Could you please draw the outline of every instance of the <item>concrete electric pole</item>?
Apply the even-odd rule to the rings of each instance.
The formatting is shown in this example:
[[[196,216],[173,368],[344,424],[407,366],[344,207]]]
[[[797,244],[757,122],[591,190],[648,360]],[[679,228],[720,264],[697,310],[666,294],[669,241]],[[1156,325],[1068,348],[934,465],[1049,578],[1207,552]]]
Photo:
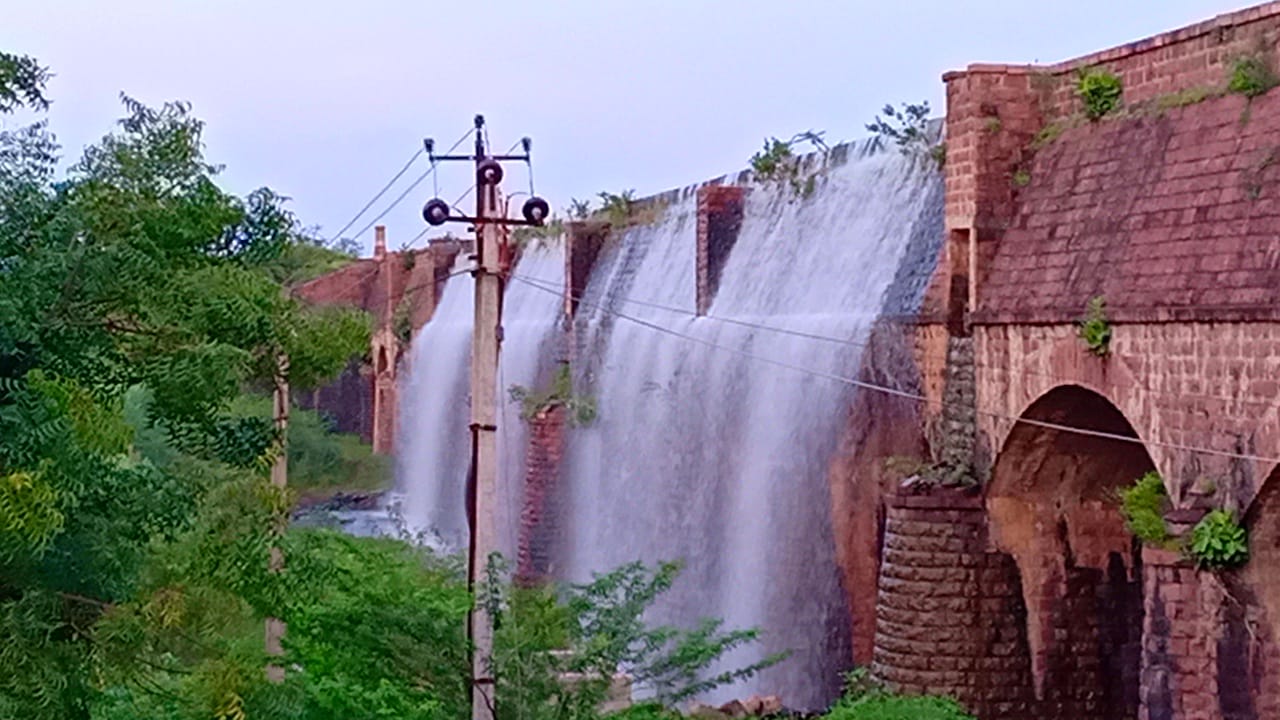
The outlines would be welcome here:
[[[274,375],[273,418],[280,445],[270,473],[271,483],[282,491],[287,486],[287,433],[290,403],[288,381],[289,357],[282,353],[277,356],[277,363]],[[270,656],[283,656],[282,643],[286,624],[278,618],[268,617],[265,622],[265,651]],[[273,574],[283,571],[284,561],[281,549],[276,545],[270,548],[269,569]],[[284,667],[270,663],[265,670],[269,681],[278,683],[284,680]],[[278,528],[282,535],[285,528]]]
[[[502,331],[501,318],[504,277],[501,260],[505,241],[504,225],[541,225],[550,212],[546,202],[532,195],[523,206],[524,221],[504,218],[501,189],[503,159],[529,162],[530,141],[524,139],[524,155],[490,155],[486,146],[483,116],[475,116],[475,153],[471,156],[434,156],[432,140],[425,143],[432,164],[441,160],[469,160],[475,163],[477,205],[475,217],[453,216],[451,206],[437,198],[425,203],[423,217],[431,226],[453,221],[472,223],[476,232],[474,321],[471,366],[471,396],[472,476],[468,486],[468,513],[470,532],[468,583],[474,593],[492,555],[498,551],[495,515],[499,467],[497,453],[497,377]],[[483,603],[477,602],[471,612],[468,629],[473,645],[472,672],[472,720],[494,720],[496,708],[495,685],[491,664],[493,649],[493,620]]]

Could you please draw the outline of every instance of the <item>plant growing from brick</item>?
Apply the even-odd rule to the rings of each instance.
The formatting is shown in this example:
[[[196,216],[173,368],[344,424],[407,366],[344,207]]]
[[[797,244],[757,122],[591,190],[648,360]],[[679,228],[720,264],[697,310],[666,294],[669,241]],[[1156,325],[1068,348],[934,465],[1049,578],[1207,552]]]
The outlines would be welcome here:
[[[626,225],[631,216],[635,203],[635,190],[628,189],[615,194],[605,191],[598,193],[601,203],[600,213],[612,224],[620,227]]]
[[[749,159],[749,165],[756,178],[762,182],[785,184],[789,186],[794,195],[804,198],[810,197],[816,188],[816,179],[821,170],[806,175],[801,166],[800,159],[793,150],[797,144],[803,142],[807,143],[823,154],[823,167],[829,154],[829,148],[822,138],[824,133],[810,130],[793,135],[788,141],[782,141],[775,137],[765,139],[763,148]]]
[[[1270,65],[1262,55],[1250,55],[1238,58],[1233,62],[1228,83],[1228,91],[1251,98],[1264,94],[1280,83]]]
[[[931,158],[940,170],[945,162],[945,148],[940,143],[935,144],[928,129],[930,106],[926,101],[919,104],[902,104],[902,110],[895,109],[891,104],[886,104],[882,111],[883,117],[877,115],[872,123],[865,126],[883,142],[893,142],[904,155]]]
[[[548,240],[561,236],[564,232],[564,225],[562,220],[553,217],[542,225],[538,226],[524,226],[518,227],[513,231],[511,236],[513,244],[517,247],[522,248],[526,247],[532,242],[544,243]]]
[[[1086,116],[1092,121],[1096,121],[1119,107],[1123,93],[1122,83],[1119,77],[1107,70],[1098,68],[1083,68],[1078,72],[1077,93],[1083,102]]]
[[[594,398],[574,393],[570,366],[565,362],[557,371],[550,388],[536,393],[521,385],[513,385],[507,390],[511,401],[521,403],[521,417],[528,422],[543,412],[560,406],[566,409],[570,423],[576,425],[590,425],[597,417],[597,408]]]
[[[1103,297],[1098,296],[1089,300],[1084,318],[1080,321],[1078,334],[1090,352],[1100,357],[1106,357],[1109,353],[1109,346],[1112,336],[1112,328],[1107,318],[1105,308],[1105,301]]]
[[[1012,185],[1016,188],[1023,188],[1030,184],[1031,180],[1030,172],[1024,168],[1018,168],[1013,174],[1011,178]]]
[[[1153,547],[1167,547],[1171,539],[1164,518],[1164,513],[1168,504],[1166,490],[1161,476],[1154,471],[1145,474],[1132,485],[1119,491],[1121,511],[1125,519],[1126,526],[1132,534],[1144,543]]]
[[[1225,569],[1243,565],[1249,557],[1247,533],[1244,527],[1240,525],[1234,513],[1220,508],[1207,513],[1193,529],[1190,542],[1187,548],[1188,554],[1200,567],[1214,569]]]

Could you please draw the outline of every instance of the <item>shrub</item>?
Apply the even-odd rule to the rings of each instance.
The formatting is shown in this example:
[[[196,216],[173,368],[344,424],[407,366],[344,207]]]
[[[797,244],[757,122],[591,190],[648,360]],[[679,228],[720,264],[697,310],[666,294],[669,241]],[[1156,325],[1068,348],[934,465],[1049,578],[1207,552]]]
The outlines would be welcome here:
[[[889,141],[895,144],[904,155],[919,157],[927,157],[933,160],[940,170],[944,165],[946,157],[945,147],[942,143],[934,144],[928,130],[930,106],[927,101],[919,104],[902,104],[901,111],[888,104],[883,108],[883,117],[877,115],[872,123],[865,127],[882,141]],[[988,131],[999,132],[998,117],[994,124],[988,123]]]
[[[541,412],[556,407],[563,407],[567,410],[570,423],[578,425],[590,425],[597,417],[596,401],[590,396],[574,394],[573,389],[571,371],[569,364],[562,364],[557,372],[550,388],[540,392],[533,391],[521,385],[512,385],[508,390],[510,399],[521,404],[521,418],[527,421],[531,420]]]
[[[939,696],[911,696],[896,694],[888,691],[869,677],[864,669],[859,668],[846,675],[846,687],[844,695],[823,718],[827,720],[974,720],[973,716],[967,713],[961,705],[953,699]]]
[[[1084,104],[1086,116],[1091,120],[1095,121],[1112,112],[1119,106],[1123,92],[1121,80],[1114,74],[1104,69],[1094,68],[1080,69],[1077,86],[1077,92]]]
[[[1121,511],[1125,518],[1126,525],[1131,533],[1146,544],[1159,547],[1167,544],[1170,538],[1163,514],[1167,503],[1167,497],[1165,487],[1159,474],[1153,471],[1145,474],[1130,487],[1120,490]]]
[[[1088,301],[1085,317],[1080,321],[1079,330],[1079,335],[1086,345],[1089,351],[1100,357],[1104,357],[1109,354],[1109,346],[1112,336],[1112,330],[1106,315],[1104,298],[1097,296]]]
[[[1279,81],[1267,61],[1261,56],[1252,55],[1238,58],[1233,64],[1228,84],[1228,91],[1251,98],[1264,94],[1277,85]]]
[[[1218,569],[1234,567],[1244,564],[1248,558],[1247,532],[1239,523],[1234,514],[1226,510],[1218,509],[1210,512],[1194,527],[1188,553],[1201,567]]]
[[[824,133],[811,130],[795,134],[789,141],[782,141],[775,137],[766,139],[763,148],[749,159],[749,165],[756,178],[762,182],[769,182],[788,185],[794,195],[804,198],[811,196],[816,188],[816,177],[823,170],[804,176],[799,159],[794,152],[795,146],[801,142],[806,142],[821,152],[825,161],[830,152],[822,137]]]

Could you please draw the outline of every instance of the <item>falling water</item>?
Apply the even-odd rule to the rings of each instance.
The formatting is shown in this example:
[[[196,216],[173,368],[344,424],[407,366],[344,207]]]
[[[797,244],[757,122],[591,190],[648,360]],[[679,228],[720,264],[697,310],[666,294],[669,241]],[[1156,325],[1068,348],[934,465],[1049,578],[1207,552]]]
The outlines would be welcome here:
[[[693,310],[695,290],[695,202],[690,191],[670,207],[660,225],[632,230],[596,264],[578,320],[583,339],[578,364],[599,402],[599,422],[576,433],[569,446],[562,522],[570,531],[557,553],[573,580],[630,561],[683,560],[686,570],[657,613],[657,619],[689,626],[704,617],[724,618],[728,627],[761,627],[764,641],[730,659],[742,665],[776,651],[793,650],[792,658],[742,687],[726,689],[722,696],[754,691],[779,692],[792,707],[817,708],[834,697],[849,656],[848,614],[835,563],[826,473],[852,398],[850,387],[821,375],[854,377],[862,347],[904,259],[904,252],[923,222],[940,239],[938,174],[896,154],[844,147],[845,162],[826,171],[810,199],[797,200],[788,189],[754,187],[747,195],[744,220],[708,317],[697,318],[632,302],[636,300]],[[834,341],[784,334],[725,320],[802,332]],[[664,334],[622,317],[618,313],[667,328],[686,337]]]
[[[848,611],[835,562],[827,477],[831,456],[848,419],[853,389],[829,376],[854,377],[870,327],[883,312],[914,312],[941,242],[941,183],[938,173],[902,156],[863,145],[838,148],[810,198],[800,199],[787,187],[755,185],[747,194],[744,220],[708,317],[694,318],[696,205],[692,188],[681,191],[656,223],[632,228],[608,242],[594,268],[575,322],[574,375],[598,403],[598,420],[571,432],[557,492],[553,570],[560,579],[580,580],[630,561],[682,560],[686,569],[651,618],[689,628],[705,617],[724,618],[728,627],[760,627],[763,642],[737,652],[731,663],[746,664],[776,651],[793,650],[789,660],[719,697],[756,692],[779,692],[790,707],[817,709],[834,698],[849,657]],[[403,391],[401,484],[407,492],[406,517],[414,526],[434,528],[454,548],[465,542],[463,492],[468,454],[466,393],[472,306],[470,282],[453,282],[413,347],[411,379]],[[557,296],[517,280],[507,290],[502,388],[547,376],[561,303]],[[523,473],[523,428],[511,403],[503,402],[501,448],[507,488],[501,490],[513,535]],[[564,279],[561,248],[527,252],[516,275],[559,287]],[[782,328],[832,340],[778,333],[766,327]],[[673,313],[637,301],[688,309]],[[662,333],[632,320],[667,328],[678,335]]]
[[[458,550],[466,547],[465,489],[470,455],[469,414],[469,377],[475,289],[467,277],[450,280],[432,319],[414,338],[406,384],[401,388],[402,405],[398,476],[403,497],[401,512],[407,527],[446,549]],[[514,557],[517,521],[523,496],[525,429],[518,406],[508,400],[508,390],[513,384],[532,388],[549,370],[563,299],[518,283],[508,287],[504,299],[503,339],[498,384],[499,431],[498,444],[501,466],[497,525],[500,529],[499,548],[507,557]],[[518,271],[547,279],[558,286],[564,282],[563,248],[558,239],[532,243],[519,260]],[[471,262],[460,255],[459,270]]]

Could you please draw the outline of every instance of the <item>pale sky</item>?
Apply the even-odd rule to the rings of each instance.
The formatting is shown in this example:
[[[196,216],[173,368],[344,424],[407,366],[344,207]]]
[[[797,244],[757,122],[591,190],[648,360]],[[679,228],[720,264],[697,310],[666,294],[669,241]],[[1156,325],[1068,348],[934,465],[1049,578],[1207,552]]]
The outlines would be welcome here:
[[[534,139],[536,189],[557,209],[602,190],[635,189],[641,196],[740,170],[767,136],[822,129],[830,143],[866,136],[865,126],[885,103],[928,100],[937,115],[943,111],[942,72],[974,62],[1057,62],[1245,7],[1243,0],[1075,0],[1069,3],[1020,0],[791,0],[720,2],[701,0],[418,1],[150,0],[8,2],[0,14],[0,50],[35,56],[52,69],[50,122],[71,161],[120,116],[121,91],[150,104],[187,99],[205,122],[209,159],[226,165],[224,185],[242,194],[264,184],[288,196],[301,220],[329,234],[340,228],[398,171],[427,136],[448,147],[483,112],[495,147],[502,151],[526,134]],[[429,178],[386,217],[392,249],[420,233],[420,208],[433,192]],[[440,173],[440,195],[451,202],[471,184],[471,171],[457,163]],[[422,159],[370,212],[370,219],[428,166]],[[528,190],[523,168],[510,168],[509,191]],[[372,230],[359,239],[371,247]],[[2,120],[10,128],[26,118]]]

